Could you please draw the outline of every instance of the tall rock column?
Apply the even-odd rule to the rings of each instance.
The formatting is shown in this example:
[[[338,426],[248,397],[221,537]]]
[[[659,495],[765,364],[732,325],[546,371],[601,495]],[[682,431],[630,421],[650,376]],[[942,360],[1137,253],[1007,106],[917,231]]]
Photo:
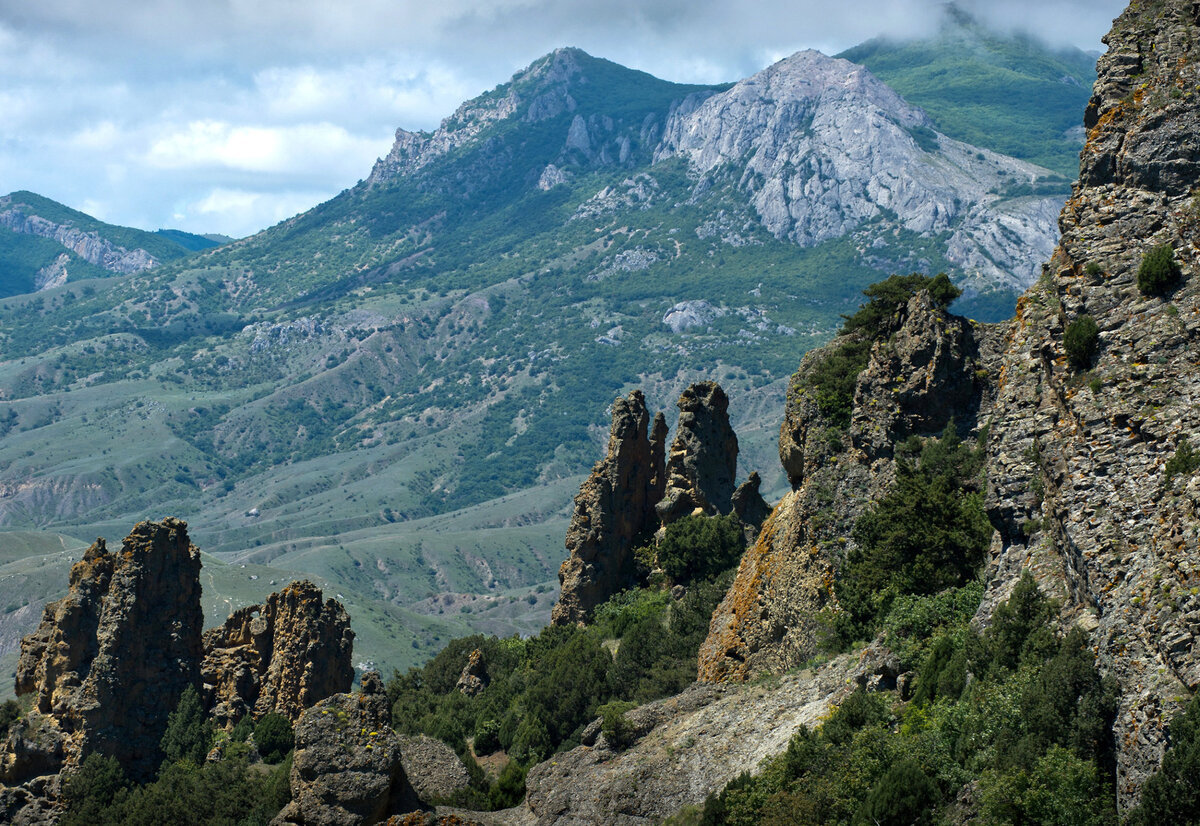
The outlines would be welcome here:
[[[132,778],[150,778],[160,762],[159,742],[186,686],[198,686],[203,616],[200,603],[199,550],[190,543],[185,522],[169,517],[160,523],[143,522],[134,527],[117,552],[110,552],[103,540],[98,540],[72,569],[68,596],[46,606],[40,627],[23,641],[16,682],[18,694],[34,694],[32,714],[42,718],[39,724],[58,733],[67,765],[75,765],[93,751],[116,757]],[[18,755],[0,754],[6,783],[21,782]]]
[[[597,463],[575,499],[575,508],[566,537],[566,546],[570,554],[560,568],[561,595],[552,612],[552,624],[565,625],[586,621],[595,607],[633,582],[635,575],[633,553],[634,540],[653,523],[655,481],[663,463],[661,449],[663,435],[656,423],[657,451],[653,449],[647,431],[650,420],[642,391],[633,391],[630,396],[614,401],[607,456]]]
[[[666,484],[662,499],[655,507],[659,518],[664,526],[697,511],[709,515],[731,513],[737,465],[738,441],[728,419],[728,396],[716,382],[706,381],[689,386],[683,393],[678,403],[680,414],[676,433],[666,465]]]

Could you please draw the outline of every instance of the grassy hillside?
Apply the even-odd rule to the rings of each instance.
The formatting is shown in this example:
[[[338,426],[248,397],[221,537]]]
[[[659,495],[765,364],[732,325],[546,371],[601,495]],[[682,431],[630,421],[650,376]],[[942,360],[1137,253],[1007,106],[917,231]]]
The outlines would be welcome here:
[[[876,38],[838,55],[867,67],[910,102],[925,109],[942,132],[957,139],[1050,168],[1072,180],[1078,175],[1078,154],[1083,145],[1082,118],[1095,78],[1095,57],[1076,49],[1053,49],[1030,37],[996,35],[951,5],[942,29],[933,38],[905,41]]]

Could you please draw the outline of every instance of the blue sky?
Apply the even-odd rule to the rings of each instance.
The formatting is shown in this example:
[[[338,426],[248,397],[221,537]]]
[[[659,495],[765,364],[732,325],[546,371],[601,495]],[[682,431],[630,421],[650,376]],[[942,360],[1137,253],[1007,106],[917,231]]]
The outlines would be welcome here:
[[[507,80],[514,72],[556,47],[570,45],[670,80],[692,82],[736,81],[803,47],[834,53],[879,34],[916,35],[935,26],[942,2],[866,0],[835,5],[807,0],[735,3],[713,0],[438,0],[37,0],[0,0],[0,192],[30,189],[111,222],[151,229],[166,227],[243,236],[325,201],[367,175],[374,160],[388,151],[395,128],[432,129],[461,102]],[[1100,38],[1126,3],[1118,1],[1014,0],[1001,3],[961,3],[997,26],[1035,32],[1050,42],[1100,51]]]

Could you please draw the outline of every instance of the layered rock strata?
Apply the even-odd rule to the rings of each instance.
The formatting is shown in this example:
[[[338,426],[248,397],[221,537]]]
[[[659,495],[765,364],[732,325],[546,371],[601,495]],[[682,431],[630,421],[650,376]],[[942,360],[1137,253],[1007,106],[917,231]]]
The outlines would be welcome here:
[[[981,624],[1007,595],[1022,568],[1031,568],[1043,589],[1063,600],[1064,622],[1091,628],[1102,668],[1120,681],[1121,699],[1115,725],[1120,806],[1133,805],[1143,781],[1160,763],[1165,741],[1164,726],[1187,695],[1200,687],[1200,535],[1200,479],[1184,472],[1172,478],[1165,468],[1185,439],[1200,445],[1197,361],[1200,357],[1200,287],[1195,278],[1200,221],[1195,192],[1200,182],[1200,105],[1193,91],[1200,85],[1200,25],[1195,3],[1168,0],[1132,4],[1115,22],[1086,115],[1087,143],[1081,155],[1080,179],[1060,218],[1062,238],[1039,283],[1021,299],[1000,372],[989,449],[987,510],[996,530]],[[1073,367],[1065,356],[1064,335],[1072,320],[1089,314],[1099,326],[1098,351],[1089,369]],[[1146,252],[1162,243],[1171,246],[1180,277],[1160,291],[1144,294],[1136,282]]]
[[[985,378],[996,362],[999,329],[971,323],[943,310],[922,290],[890,319],[856,383],[850,427],[841,429],[820,412],[806,378],[839,342],[807,355],[791,383],[780,438],[780,457],[793,487],[766,521],[753,547],[743,556],[735,581],[712,617],[709,634],[699,652],[698,678],[704,681],[741,681],[759,673],[782,671],[809,660],[818,650],[821,612],[836,606],[832,588],[836,571],[853,544],[850,531],[859,515],[893,483],[895,472],[893,445],[909,436],[938,436],[952,419],[963,436],[973,433],[986,415],[990,394]]]
[[[354,677],[352,654],[354,636],[346,610],[336,599],[323,600],[323,592],[307,580],[294,582],[262,603],[235,611],[222,627],[206,631],[203,638],[204,657],[201,668],[208,704],[218,725],[234,724],[248,713],[255,720],[270,712],[279,713],[295,723],[304,709],[331,695],[349,691]]]

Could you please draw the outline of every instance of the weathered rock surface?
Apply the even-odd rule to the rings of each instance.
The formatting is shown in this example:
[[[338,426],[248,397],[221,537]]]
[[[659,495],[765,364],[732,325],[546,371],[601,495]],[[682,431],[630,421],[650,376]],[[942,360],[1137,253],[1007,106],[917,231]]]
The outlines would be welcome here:
[[[782,671],[807,661],[818,651],[819,612],[837,606],[832,587],[836,570],[852,546],[851,529],[858,516],[894,481],[893,445],[911,435],[938,436],[953,417],[960,434],[972,433],[983,423],[991,396],[984,378],[995,365],[1002,328],[972,324],[937,307],[927,292],[920,292],[896,313],[857,380],[850,428],[838,428],[821,413],[805,384],[805,375],[830,352],[828,348],[807,354],[790,386],[780,438],[780,457],[794,489],[786,495],[765,523],[756,543],[742,558],[735,581],[713,615],[708,636],[700,649],[698,678],[707,681],[742,681],[756,674]]]
[[[1200,544],[1195,527],[1200,510],[1200,484],[1191,476],[1168,480],[1163,468],[1184,438],[1200,445],[1200,414],[1195,403],[1200,353],[1200,287],[1195,278],[1200,225],[1193,193],[1200,182],[1200,106],[1193,92],[1200,82],[1200,31],[1194,2],[1133,3],[1114,24],[1086,116],[1087,142],[1081,157],[1080,180],[1060,219],[1062,238],[1041,282],[1021,300],[1000,372],[989,449],[988,515],[998,529],[988,573],[989,587],[978,619],[984,623],[1024,568],[1032,569],[1043,589],[1064,601],[1064,622],[1091,628],[1102,668],[1116,676],[1122,691],[1115,732],[1118,749],[1118,792],[1122,809],[1135,802],[1141,784],[1162,760],[1165,725],[1188,693],[1200,687],[1200,596]],[[1172,245],[1184,277],[1163,295],[1144,296],[1135,283],[1144,252],[1162,242]],[[1081,376],[1064,358],[1063,335],[1068,323],[1088,313],[1100,328],[1100,346],[1089,376]]]
[[[695,684],[676,697],[660,700],[627,713],[637,741],[625,751],[614,750],[602,737],[584,737],[587,744],[559,754],[533,768],[527,777],[528,796],[523,806],[495,814],[483,822],[545,826],[583,826],[587,824],[655,824],[687,805],[697,805],[743,771],[753,771],[763,759],[781,753],[800,725],[815,726],[843,696],[881,669],[875,660],[884,653],[872,647],[856,655],[844,655],[814,671],[786,675],[768,684],[750,686]],[[598,721],[588,728],[598,733]]]
[[[390,711],[379,675],[369,671],[362,679],[361,693],[336,695],[321,701],[302,714],[295,728],[295,750],[290,780],[292,800],[272,822],[273,826],[369,826],[383,821],[392,815],[410,811],[414,797],[401,764],[399,739],[390,727]]]
[[[337,600],[323,601],[322,591],[309,581],[298,581],[271,595],[264,604],[246,607],[234,612],[222,627],[209,630],[203,636],[204,659],[200,668],[212,714],[219,724],[235,723],[248,713],[255,719],[275,711],[295,723],[303,710],[324,698],[349,691],[353,680],[352,648],[354,635],[347,612]]]
[[[477,695],[485,689],[490,681],[481,649],[475,649],[468,655],[468,661],[464,667],[456,684],[456,689],[462,694],[472,697]]]
[[[728,418],[728,397],[716,382],[707,381],[691,385],[682,394],[678,403],[680,414],[675,435],[666,464],[666,486],[661,500],[654,507],[663,526],[697,511],[709,515],[731,513],[737,465],[738,443]]]
[[[748,529],[752,529],[756,535],[771,512],[771,508],[760,493],[761,479],[757,471],[753,471],[747,478],[734,492],[731,498],[731,506],[733,511],[739,519]]]
[[[443,742],[424,735],[412,737],[399,737],[401,760],[402,767],[416,797],[421,801],[428,803],[449,798],[469,785],[470,778],[466,768],[456,753]]]
[[[186,686],[199,684],[201,615],[198,550],[189,542],[185,523],[169,518],[159,523],[143,522],[136,525],[117,552],[109,552],[100,539],[72,569],[68,596],[46,607],[40,627],[24,641],[17,672],[17,693],[34,693],[31,720],[40,717],[62,733],[64,765],[73,766],[93,751],[116,757],[133,778],[146,778],[159,766],[158,745],[170,714]],[[9,774],[6,783],[22,780]]]
[[[86,232],[68,224],[58,224],[37,215],[28,215],[19,207],[11,207],[0,211],[0,226],[17,233],[39,236],[56,241],[90,263],[115,273],[124,274],[139,272],[156,266],[158,262],[143,249],[128,250],[102,238],[96,232]],[[48,272],[39,276],[38,289],[45,289],[56,284],[63,272]]]
[[[653,454],[647,429],[650,421],[642,392],[635,391],[626,398],[618,398],[613,405],[612,424],[607,454],[594,468],[575,499],[575,508],[566,538],[566,546],[570,554],[560,568],[561,597],[553,609],[552,623],[560,625],[585,621],[595,607],[632,582],[635,576],[633,550],[634,540],[652,524],[655,502],[651,500],[656,470],[663,460]]]

